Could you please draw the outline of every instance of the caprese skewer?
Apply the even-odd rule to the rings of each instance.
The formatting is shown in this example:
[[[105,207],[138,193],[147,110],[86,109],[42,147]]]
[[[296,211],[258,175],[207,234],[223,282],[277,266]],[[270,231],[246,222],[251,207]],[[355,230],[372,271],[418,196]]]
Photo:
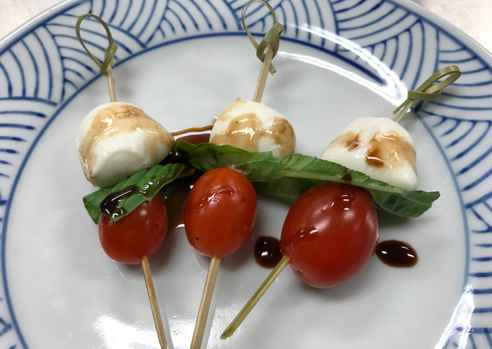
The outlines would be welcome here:
[[[250,238],[256,214],[256,191],[245,175],[229,168],[219,168],[207,172],[196,182],[187,199],[185,207],[185,227],[189,243],[201,253],[211,258],[210,264],[198,312],[190,348],[197,349],[201,347],[204,332],[207,322],[210,304],[221,259],[234,252]],[[295,149],[295,136],[293,128],[285,117],[261,102],[269,73],[274,72],[272,61],[277,52],[283,27],[277,20],[271,5],[266,0],[251,0],[242,9],[242,25],[249,38],[257,50],[257,55],[263,63],[259,75],[253,101],[238,99],[217,117],[211,131],[210,142],[216,144],[225,144],[253,152],[271,151],[275,156],[283,156],[293,153]],[[273,17],[274,24],[259,45],[248,30],[245,19],[249,6],[258,1],[268,7]]]
[[[117,47],[107,24],[99,17],[92,14],[86,14],[78,18],[76,25],[76,34],[84,49],[100,69],[101,73],[106,76],[111,101],[96,108],[86,115],[81,124],[78,143],[81,166],[88,181],[99,187],[109,187],[140,170],[148,168],[164,159],[172,148],[173,138],[160,124],[146,115],[144,111],[134,104],[117,101],[112,71],[112,64]],[[124,264],[140,264],[143,271],[152,313],[160,347],[164,349],[168,347],[148,258],[160,248],[166,236],[168,228],[168,218],[164,199],[157,195],[151,200],[140,205],[134,210],[117,221],[114,221],[114,209],[122,198],[134,194],[137,189],[133,186],[107,196],[101,203],[101,215],[99,221],[99,236],[102,247],[108,256],[115,261]],[[108,42],[104,60],[100,60],[90,52],[81,36],[82,22],[88,19],[100,23],[105,29]]]

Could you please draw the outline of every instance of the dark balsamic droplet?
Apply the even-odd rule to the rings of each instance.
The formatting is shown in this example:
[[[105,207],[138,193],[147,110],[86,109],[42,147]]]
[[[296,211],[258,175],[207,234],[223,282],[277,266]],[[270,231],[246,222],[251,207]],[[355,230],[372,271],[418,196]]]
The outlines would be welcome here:
[[[175,140],[183,141],[188,143],[195,144],[208,143],[210,139],[211,132],[211,128],[206,130],[196,131],[192,131],[196,128],[191,128],[189,132],[184,133],[177,136],[175,136]],[[184,154],[181,153],[175,149],[173,149],[162,162],[162,164],[173,163],[182,163],[186,162],[186,158]]]
[[[266,268],[273,268],[278,264],[282,257],[282,253],[280,248],[280,244],[279,240],[273,237],[261,236],[256,241],[254,251],[255,258],[258,264]]]
[[[162,160],[161,164],[163,165],[168,164],[181,163],[186,162],[186,158],[183,154],[178,151],[174,149],[173,150],[169,152],[169,153],[164,160]]]
[[[109,216],[114,219],[125,214],[126,213],[124,209],[119,207],[120,201],[134,194],[139,192],[139,189],[135,186],[130,186],[121,190],[110,194],[101,202],[100,207],[101,211]]]
[[[191,131],[175,137],[176,140],[183,141],[188,143],[195,144],[208,143],[210,139],[211,133],[211,128],[210,130],[206,130],[197,132],[195,131]]]
[[[388,241],[383,241],[377,244],[375,251],[376,254],[381,261],[386,264],[393,267],[412,267],[416,265],[418,261],[418,256],[416,250],[411,246],[405,242],[394,240],[386,240]]]
[[[350,173],[346,173],[342,178],[342,180],[349,183],[352,182],[352,177]]]

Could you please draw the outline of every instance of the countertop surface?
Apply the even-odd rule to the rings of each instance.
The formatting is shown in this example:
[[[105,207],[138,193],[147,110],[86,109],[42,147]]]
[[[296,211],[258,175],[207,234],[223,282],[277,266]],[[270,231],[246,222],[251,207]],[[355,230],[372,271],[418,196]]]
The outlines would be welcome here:
[[[449,21],[461,29],[492,52],[492,21],[490,18],[492,15],[492,0],[413,0],[417,3]],[[2,4],[2,11],[0,11],[0,38],[5,36],[31,18],[39,13],[60,2],[60,0],[0,0]]]

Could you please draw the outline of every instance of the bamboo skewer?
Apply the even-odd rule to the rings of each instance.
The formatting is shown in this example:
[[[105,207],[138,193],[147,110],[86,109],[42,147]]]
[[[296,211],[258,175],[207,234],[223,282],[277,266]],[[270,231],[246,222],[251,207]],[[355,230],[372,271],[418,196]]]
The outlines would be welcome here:
[[[247,302],[229,325],[224,331],[221,336],[221,339],[226,339],[232,336],[237,329],[245,319],[269,288],[283,270],[289,263],[289,259],[285,254],[279,262]]]
[[[108,67],[106,76],[107,80],[108,91],[111,103],[112,102],[116,102],[117,100],[115,85],[115,84],[112,72],[112,66]]]
[[[414,90],[408,91],[407,99],[394,110],[392,119],[398,123],[419,103],[432,100],[440,96],[444,89],[456,81],[461,76],[461,72],[458,66],[454,65],[449,65],[435,72],[419,86]]]
[[[205,330],[209,313],[210,307],[211,302],[215,287],[221,261],[219,258],[213,257],[210,262],[209,269],[207,274],[207,278],[203,289],[202,296],[196,320],[192,339],[190,347],[192,349],[200,349],[202,345],[203,337]]]
[[[257,57],[263,62],[262,67],[259,74],[253,99],[254,102],[261,103],[269,73],[274,74],[275,70],[272,64],[273,59],[277,53],[279,44],[280,36],[283,30],[283,26],[278,21],[275,13],[272,7],[267,0],[251,0],[243,7],[241,17],[241,22],[244,30],[249,40],[256,50]],[[260,43],[258,43],[251,32],[250,32],[246,23],[247,11],[250,5],[256,2],[258,2],[267,7],[273,19],[273,24]]]
[[[156,331],[161,349],[167,349],[168,347],[163,324],[161,316],[160,311],[158,300],[156,294],[151,271],[148,257],[143,257],[141,263],[142,268],[145,280],[147,291],[148,296],[153,318]]]
[[[258,77],[257,83],[255,91],[254,101],[260,103],[262,100],[268,77],[273,58],[273,51],[267,47],[264,61]]]

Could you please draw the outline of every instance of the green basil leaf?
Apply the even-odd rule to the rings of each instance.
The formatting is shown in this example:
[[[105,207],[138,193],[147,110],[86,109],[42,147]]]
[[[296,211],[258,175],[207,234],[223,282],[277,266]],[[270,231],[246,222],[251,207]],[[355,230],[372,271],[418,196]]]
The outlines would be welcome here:
[[[365,187],[371,194],[375,202],[379,208],[391,214],[402,217],[417,217],[429,209],[432,205],[433,201],[437,200],[440,196],[439,192],[410,191],[406,191],[399,193],[382,191]],[[279,200],[287,204],[291,204],[305,191],[314,186],[324,183],[324,181],[298,178],[290,178],[287,177],[267,182],[255,182],[254,184],[257,191],[263,195]]]
[[[416,217],[428,210],[439,196],[439,192],[408,191],[371,178],[360,172],[354,171],[335,163],[306,155],[294,154],[280,158],[276,158],[270,153],[254,153],[226,145],[217,145],[209,143],[199,144],[190,144],[178,141],[175,146],[178,152],[184,155],[190,164],[199,170],[204,171],[219,167],[230,166],[243,172],[255,185],[258,192],[266,196],[274,198],[287,203],[292,203],[304,191],[316,185],[326,182],[334,182],[347,183],[367,189],[372,195],[377,205],[382,209],[394,215],[405,217]]]
[[[169,184],[180,177],[187,176],[191,174],[188,167],[184,164],[168,164],[164,165],[158,164],[148,169],[140,170],[130,177],[121,181],[112,187],[108,188],[100,189],[90,194],[86,195],[83,199],[84,205],[88,213],[95,223],[98,224],[101,213],[100,205],[108,195],[122,190],[131,186],[135,186],[140,191],[120,200],[118,207],[122,209],[126,214],[130,213],[142,203],[151,199],[159,193],[163,187]],[[114,222],[125,216],[124,215],[113,218]]]
[[[211,143],[192,144],[178,140],[175,144],[176,149],[179,154],[184,155],[193,167],[202,171],[206,171],[214,168],[231,166],[235,168],[239,169],[253,181],[262,181],[271,179],[280,175],[280,162],[270,153],[259,153],[249,152],[241,149],[226,145],[217,146]]]
[[[411,191],[407,191],[398,194],[394,193],[375,190],[370,190],[371,193],[377,205],[387,212],[400,217],[418,217],[430,208],[431,208],[433,202],[439,198],[440,194],[439,192]]]
[[[264,196],[276,199],[286,204],[290,205],[305,191],[314,186],[324,183],[323,181],[309,180],[310,179],[291,178],[286,177],[266,182],[254,182],[255,189]]]

